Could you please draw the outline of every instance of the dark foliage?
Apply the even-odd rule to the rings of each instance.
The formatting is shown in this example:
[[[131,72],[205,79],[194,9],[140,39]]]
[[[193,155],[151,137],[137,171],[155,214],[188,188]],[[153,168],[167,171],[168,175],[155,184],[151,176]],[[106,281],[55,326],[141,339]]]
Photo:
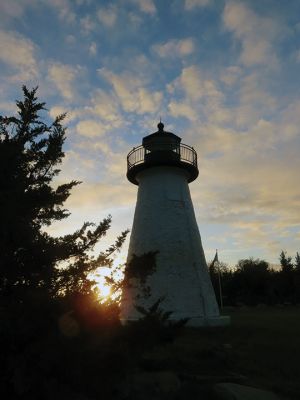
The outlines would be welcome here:
[[[128,280],[135,278],[139,280],[139,282],[145,284],[148,276],[154,272],[156,268],[156,264],[155,259],[156,259],[157,251],[153,251],[145,254],[141,256],[136,256],[134,253],[131,260],[126,267],[126,275],[128,278]]]
[[[90,285],[86,278],[89,272],[97,266],[109,263],[109,255],[120,248],[126,236],[126,231],[118,238],[115,245],[95,259],[88,256],[88,252],[93,249],[95,245],[106,233],[110,226],[111,218],[107,218],[98,224],[86,223],[75,233],[54,239],[42,229],[54,222],[65,219],[70,213],[62,206],[69,196],[72,188],[80,183],[76,180],[53,188],[51,184],[54,178],[60,171],[58,167],[64,156],[62,148],[65,138],[65,128],[61,125],[65,115],[60,115],[49,125],[40,120],[39,113],[45,110],[45,104],[37,102],[36,89],[29,91],[23,86],[24,101],[17,101],[18,117],[0,117],[0,183],[1,187],[0,204],[0,248],[1,252],[0,269],[0,294],[1,302],[6,301],[19,303],[25,301],[29,292],[44,292],[53,297],[65,292],[79,291],[89,293]]]
[[[136,301],[141,296],[144,298],[150,297],[151,293],[150,286],[147,285],[147,279],[150,275],[154,273],[156,269],[156,256],[158,253],[158,251],[151,251],[140,256],[133,254],[131,260],[126,264],[124,282],[123,280],[123,285],[129,287],[133,287],[137,286],[141,289],[141,293],[137,294]]]
[[[171,321],[170,318],[172,314],[172,311],[165,311],[160,307],[162,302],[163,302],[164,298],[160,298],[148,309],[143,308],[145,307],[140,306],[136,306],[137,311],[141,314],[141,318],[137,321],[131,323],[134,329],[134,333],[144,338],[151,346],[155,343],[165,342],[169,342],[173,341],[177,334],[180,329],[187,323],[188,319],[182,319],[178,321]]]
[[[295,304],[300,303],[300,291],[299,254],[297,253],[295,259],[295,264],[292,263],[292,258],[282,251],[279,258],[281,269],[276,271],[270,267],[266,261],[252,258],[240,260],[232,271],[225,265],[220,262],[220,270],[216,265],[210,266],[210,274],[217,298],[220,305],[220,299],[219,282],[221,281],[223,305],[237,305],[244,304],[250,306],[261,304],[266,304],[270,305],[279,304]]]
[[[114,337],[112,333],[119,325],[119,310],[115,304],[102,305],[97,302],[89,274],[98,267],[112,265],[111,255],[120,249],[128,232],[123,232],[112,246],[97,256],[90,255],[96,243],[105,235],[111,224],[110,216],[97,224],[86,223],[74,233],[56,238],[50,236],[44,229],[52,223],[65,219],[69,214],[63,206],[72,188],[81,182],[73,181],[53,187],[53,179],[60,171],[58,167],[64,156],[62,148],[65,138],[65,128],[61,125],[65,115],[58,116],[50,125],[41,120],[40,115],[45,109],[45,104],[38,102],[35,88],[31,91],[23,87],[24,100],[17,102],[18,115],[11,117],[0,117],[0,251],[0,330],[1,352],[0,360],[3,371],[0,384],[3,398],[67,398],[71,393],[90,392],[90,386],[96,385],[92,378],[96,368],[104,374],[105,365],[114,369],[112,362],[117,346],[110,351]]]
[[[294,266],[296,271],[300,272],[300,256],[298,252],[297,251],[295,258],[295,262]]]

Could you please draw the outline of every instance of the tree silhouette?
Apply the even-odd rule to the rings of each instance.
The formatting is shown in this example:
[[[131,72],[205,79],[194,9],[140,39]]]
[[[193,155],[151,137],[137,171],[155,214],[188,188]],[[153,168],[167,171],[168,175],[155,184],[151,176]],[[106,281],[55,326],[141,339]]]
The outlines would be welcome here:
[[[1,256],[0,265],[0,296],[13,302],[24,301],[28,292],[43,291],[52,296],[56,296],[64,291],[90,291],[87,281],[87,274],[99,265],[107,263],[111,253],[120,248],[126,236],[126,231],[121,235],[109,252],[101,253],[96,259],[86,255],[106,233],[110,226],[111,220],[110,216],[98,224],[86,223],[74,233],[57,238],[53,238],[42,229],[46,226],[69,217],[69,212],[62,207],[70,194],[71,189],[80,183],[74,180],[54,188],[52,186],[53,179],[60,171],[58,167],[64,157],[63,146],[66,130],[62,125],[64,114],[57,117],[51,124],[47,124],[40,119],[40,114],[45,108],[45,103],[38,102],[36,95],[37,88],[29,91],[24,85],[23,89],[24,97],[23,101],[17,101],[18,117],[0,117],[0,183],[1,187],[0,208],[0,218],[1,222],[0,235]],[[58,268],[63,263],[65,268]]]
[[[297,251],[295,258],[295,265],[294,263],[295,267],[295,270],[299,272],[300,272],[300,256],[298,252]]]
[[[287,273],[292,272],[294,268],[292,262],[292,257],[286,255],[286,254],[287,253],[282,250],[279,257],[280,261],[281,268],[282,272]]]
[[[292,261],[292,257],[287,255],[285,251],[281,251],[279,258],[280,262],[281,268],[278,278],[279,286],[279,291],[282,302],[295,303],[296,292],[295,279],[295,274],[294,267]]]
[[[4,372],[0,378],[0,396],[4,398],[45,398],[46,391],[53,398],[66,398],[72,394],[59,394],[74,388],[78,390],[92,380],[96,361],[94,355],[98,350],[98,362],[104,358],[103,366],[109,358],[114,359],[113,353],[102,353],[103,345],[91,347],[90,343],[100,331],[102,336],[114,326],[119,324],[118,309],[114,304],[100,305],[94,296],[93,283],[89,278],[89,273],[100,266],[111,265],[111,255],[120,249],[128,232],[123,232],[109,248],[96,256],[90,256],[95,244],[105,235],[111,224],[110,215],[98,224],[86,222],[74,233],[56,238],[45,232],[45,227],[70,216],[64,205],[73,188],[81,182],[75,180],[53,187],[53,179],[60,172],[59,166],[64,156],[62,148],[66,131],[62,124],[65,115],[59,115],[50,125],[44,122],[40,115],[45,109],[45,103],[38,102],[36,94],[37,88],[30,90],[23,86],[24,99],[16,102],[18,116],[0,117],[0,313],[0,362]],[[81,384],[77,378],[81,372]],[[84,366],[86,374],[81,371]]]

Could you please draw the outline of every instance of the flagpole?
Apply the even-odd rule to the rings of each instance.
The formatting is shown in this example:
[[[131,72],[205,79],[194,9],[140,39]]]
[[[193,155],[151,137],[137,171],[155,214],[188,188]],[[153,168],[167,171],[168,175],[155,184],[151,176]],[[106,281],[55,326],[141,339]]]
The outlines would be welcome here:
[[[218,259],[218,255],[217,250],[216,248],[216,254],[215,259],[217,263],[218,277],[219,288],[220,304],[220,308],[223,309],[223,304],[222,287],[221,281],[220,264]]]
[[[220,301],[220,308],[223,309],[223,303],[222,290],[221,279],[220,272],[220,268],[218,265],[218,275],[219,285]]]
[[[218,258],[218,251],[216,248],[216,253],[214,258],[211,264],[211,266],[212,270],[216,262],[217,264],[217,269],[218,279],[219,289],[220,305],[221,310],[223,307],[223,301],[222,290],[221,279],[220,268],[220,264]]]

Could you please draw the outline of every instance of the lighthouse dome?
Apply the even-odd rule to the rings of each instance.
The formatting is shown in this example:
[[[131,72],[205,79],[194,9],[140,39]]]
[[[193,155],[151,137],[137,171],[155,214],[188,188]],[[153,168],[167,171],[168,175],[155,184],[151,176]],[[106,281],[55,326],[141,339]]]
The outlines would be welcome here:
[[[197,158],[196,151],[191,147],[181,143],[181,138],[173,133],[164,130],[164,124],[160,121],[157,126],[159,130],[144,137],[141,146],[133,148],[127,157],[127,177],[130,182],[138,185],[137,176],[142,170],[158,166],[173,166],[185,169],[188,177],[188,182],[191,182],[196,179],[198,175]]]

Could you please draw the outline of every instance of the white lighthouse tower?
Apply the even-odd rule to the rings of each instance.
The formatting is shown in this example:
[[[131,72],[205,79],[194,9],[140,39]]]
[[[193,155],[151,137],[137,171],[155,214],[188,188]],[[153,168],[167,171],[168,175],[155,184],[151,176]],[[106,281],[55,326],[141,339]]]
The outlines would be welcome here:
[[[177,320],[188,318],[188,326],[214,326],[223,325],[229,322],[227,317],[220,317],[219,311],[214,292],[210,279],[188,185],[198,177],[197,152],[191,147],[181,143],[181,138],[170,132],[164,131],[164,125],[160,122],[158,126],[158,131],[143,138],[142,145],[133,149],[127,156],[128,166],[127,177],[130,182],[138,186],[138,193],[125,273],[127,284],[123,290],[121,306],[121,320],[135,320],[142,317],[135,306],[141,306],[147,309],[160,298],[164,298],[159,307],[166,311],[172,311],[170,319]],[[143,276],[143,268],[147,269],[147,263],[138,265],[135,261],[134,268],[141,269],[132,273],[131,263],[144,255],[149,254],[155,254],[156,268],[147,275],[147,271]],[[149,289],[149,293],[145,294],[145,286]]]

